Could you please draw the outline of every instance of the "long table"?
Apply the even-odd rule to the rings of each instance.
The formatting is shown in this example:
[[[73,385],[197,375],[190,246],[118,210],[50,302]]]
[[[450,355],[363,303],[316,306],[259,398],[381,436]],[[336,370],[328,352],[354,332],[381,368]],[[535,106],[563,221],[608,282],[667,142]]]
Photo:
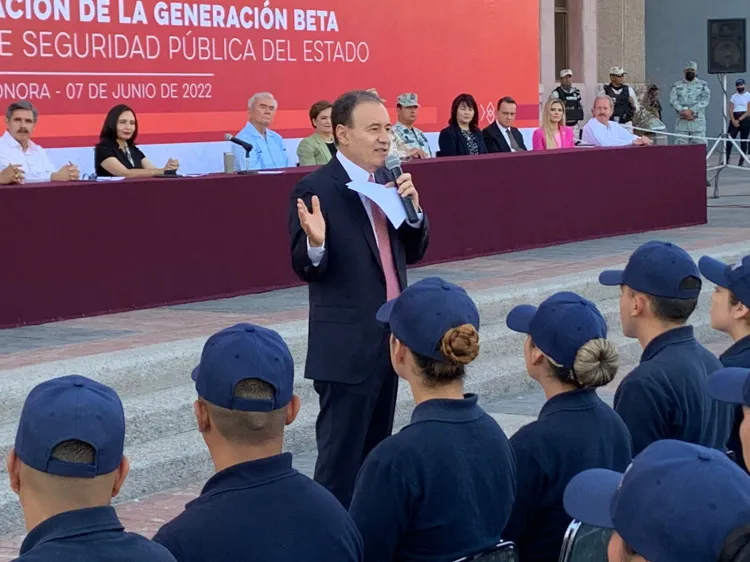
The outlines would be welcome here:
[[[297,168],[271,175],[222,175],[187,178],[41,184],[0,188],[0,328],[69,318],[260,292],[298,284],[290,264],[287,216],[291,189],[310,169]],[[424,263],[434,263],[620,234],[706,223],[705,150],[697,145],[573,150],[450,158],[408,164],[431,222],[431,242]]]

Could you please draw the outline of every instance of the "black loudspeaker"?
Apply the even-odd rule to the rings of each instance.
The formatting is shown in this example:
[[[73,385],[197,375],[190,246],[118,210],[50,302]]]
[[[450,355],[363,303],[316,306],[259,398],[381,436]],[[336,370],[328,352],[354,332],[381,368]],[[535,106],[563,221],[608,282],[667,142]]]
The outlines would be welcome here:
[[[746,43],[746,19],[709,19],[708,24],[708,74],[725,74],[746,73],[747,50]]]

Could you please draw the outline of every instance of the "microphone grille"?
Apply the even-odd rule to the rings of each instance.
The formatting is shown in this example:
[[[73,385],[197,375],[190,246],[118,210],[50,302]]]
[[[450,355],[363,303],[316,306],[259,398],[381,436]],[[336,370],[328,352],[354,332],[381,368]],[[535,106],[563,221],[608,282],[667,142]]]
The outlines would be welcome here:
[[[399,157],[393,154],[387,156],[385,163],[385,167],[389,170],[393,170],[401,166],[401,161]]]
[[[225,140],[229,140],[228,141],[232,139],[233,135],[229,134],[231,133],[226,133],[224,136]]]

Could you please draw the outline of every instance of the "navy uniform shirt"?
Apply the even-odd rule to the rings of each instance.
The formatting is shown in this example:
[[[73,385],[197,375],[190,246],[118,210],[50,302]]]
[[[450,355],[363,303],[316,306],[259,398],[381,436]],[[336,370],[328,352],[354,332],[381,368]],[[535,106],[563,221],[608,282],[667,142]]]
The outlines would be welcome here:
[[[617,390],[614,401],[615,409],[628,426],[633,439],[634,455],[639,453],[654,441],[665,439],[680,440],[725,451],[734,416],[733,406],[713,400],[707,391],[707,380],[709,375],[722,367],[719,359],[695,340],[692,326],[682,326],[668,331],[654,338],[644,349],[640,365],[624,378]]]
[[[378,445],[367,457],[358,475],[350,512],[362,534],[365,546],[365,560],[369,562],[448,561],[492,547],[499,542],[514,500],[515,478],[515,462],[507,437],[495,421],[478,406],[476,395],[467,395],[463,400],[435,399],[426,401],[415,407],[410,424]]]
[[[81,509],[62,513],[49,518],[38,525],[27,535],[22,544],[18,561],[29,562],[131,562],[135,561],[150,562],[174,562],[174,557],[163,547],[137,534],[125,532],[113,508],[107,506]]]
[[[267,562],[356,562],[362,560],[362,539],[346,511],[329,491],[292,468],[292,454],[284,454],[236,465],[221,471],[208,480],[199,497],[186,505],[186,510],[159,530],[153,539],[168,548],[179,562]]]
[[[728,367],[738,367],[750,369],[750,336],[746,336],[736,342],[720,356],[720,360],[723,366]],[[727,444],[727,448],[735,453],[735,459],[739,466],[747,471],[742,452],[742,447],[739,432],[740,426],[744,417],[743,409],[742,405],[735,406],[734,421],[733,427]]]
[[[563,506],[562,500],[565,487],[574,476],[587,469],[602,468],[623,472],[632,460],[631,438],[624,422],[610,407],[601,400],[592,388],[566,392],[553,397],[544,405],[537,420],[521,428],[510,440],[517,460],[517,499],[507,526],[503,533],[503,539],[517,542],[521,562],[557,562],[566,530],[571,521]]]

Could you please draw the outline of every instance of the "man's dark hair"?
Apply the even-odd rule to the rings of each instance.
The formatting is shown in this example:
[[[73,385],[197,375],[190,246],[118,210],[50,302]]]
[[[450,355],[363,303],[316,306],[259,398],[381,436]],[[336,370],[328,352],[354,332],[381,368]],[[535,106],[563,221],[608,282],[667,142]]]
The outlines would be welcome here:
[[[96,452],[94,448],[89,444],[79,440],[68,440],[61,443],[54,447],[51,456],[55,459],[62,461],[71,463],[90,464],[94,464]]]
[[[723,543],[722,550],[719,557],[718,562],[750,562],[750,524],[736,529],[730,533]]]
[[[468,93],[464,93],[459,95],[452,101],[451,114],[449,121],[449,125],[458,127],[457,114],[458,108],[463,104],[474,109],[474,115],[469,125],[469,129],[474,132],[478,131],[479,111],[478,106],[474,97]]]
[[[517,103],[512,97],[508,96],[504,96],[498,101],[497,108],[499,110],[502,104],[505,103],[516,105],[517,105]]]
[[[124,104],[120,104],[113,107],[106,116],[100,133],[100,141],[106,141],[117,142],[117,124],[120,117],[124,112],[128,111],[132,112],[135,120],[135,129],[131,137],[127,140],[127,144],[132,147],[135,143],[138,132],[138,120],[135,111],[130,107]]]
[[[38,112],[34,105],[30,101],[24,100],[20,100],[10,104],[6,111],[6,118],[9,122],[14,112],[18,110],[22,110],[31,111],[33,115],[33,121],[36,122],[38,118]]]
[[[210,413],[212,421],[221,435],[230,442],[241,445],[258,445],[266,443],[283,435],[286,419],[286,406],[270,412],[250,412],[225,409],[205,401]],[[233,397],[255,400],[274,400],[275,391],[272,386],[265,382],[257,379],[245,379],[238,382],[233,393]]]
[[[377,95],[369,91],[361,90],[353,90],[345,93],[335,100],[332,107],[332,112],[331,116],[334,136],[334,143],[338,145],[338,138],[336,133],[338,125],[342,125],[349,128],[353,127],[353,113],[356,107],[363,103],[372,103],[383,104],[381,98]]]
[[[654,314],[659,320],[681,324],[686,323],[689,318],[695,310],[698,303],[698,298],[684,299],[667,298],[647,295],[652,307]],[[679,287],[680,290],[700,290],[702,286],[702,282],[699,277],[690,276],[683,279]]]

